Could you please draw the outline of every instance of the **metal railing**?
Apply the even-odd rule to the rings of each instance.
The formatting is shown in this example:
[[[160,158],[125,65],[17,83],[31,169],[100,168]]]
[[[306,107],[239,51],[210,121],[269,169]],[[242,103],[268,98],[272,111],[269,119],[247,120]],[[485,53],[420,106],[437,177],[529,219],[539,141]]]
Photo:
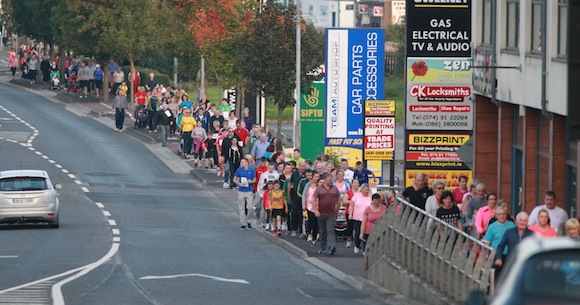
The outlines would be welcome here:
[[[493,272],[492,266],[495,254],[495,250],[452,226],[418,208],[401,198],[397,198],[395,202],[376,223],[372,232],[368,238],[365,250],[365,266],[368,278],[376,283],[381,283],[389,289],[389,278],[385,278],[388,273],[383,271],[367,272],[378,267],[387,260],[394,262],[404,270],[413,274],[443,295],[452,303],[460,302],[466,293],[472,290],[486,291],[493,293],[490,283]]]

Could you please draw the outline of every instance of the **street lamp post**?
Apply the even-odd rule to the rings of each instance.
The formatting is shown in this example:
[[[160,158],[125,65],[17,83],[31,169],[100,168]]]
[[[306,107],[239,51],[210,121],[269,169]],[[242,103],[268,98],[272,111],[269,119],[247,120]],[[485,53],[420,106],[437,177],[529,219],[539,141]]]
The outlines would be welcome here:
[[[301,86],[300,82],[301,68],[301,15],[300,0],[297,0],[296,3],[296,79],[296,83],[294,117],[294,131],[293,140],[295,148],[300,148],[301,144],[301,130],[300,107],[300,100]]]

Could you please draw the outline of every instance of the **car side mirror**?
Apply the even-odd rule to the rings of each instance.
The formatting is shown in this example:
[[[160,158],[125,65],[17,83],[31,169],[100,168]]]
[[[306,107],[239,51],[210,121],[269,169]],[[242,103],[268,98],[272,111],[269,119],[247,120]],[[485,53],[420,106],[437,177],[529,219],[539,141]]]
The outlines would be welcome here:
[[[486,303],[486,296],[483,292],[479,291],[470,291],[466,296],[463,304],[466,305],[485,305]]]
[[[61,184],[55,184],[54,186],[55,190],[60,190],[62,188]]]

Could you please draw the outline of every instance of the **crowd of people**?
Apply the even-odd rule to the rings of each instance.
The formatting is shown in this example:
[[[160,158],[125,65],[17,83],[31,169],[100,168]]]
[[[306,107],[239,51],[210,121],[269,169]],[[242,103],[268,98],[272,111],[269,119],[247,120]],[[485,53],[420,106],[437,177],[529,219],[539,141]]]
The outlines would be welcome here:
[[[537,236],[541,238],[548,238],[560,236],[567,236],[575,240],[580,240],[580,223],[576,218],[569,219],[568,215],[565,210],[556,205],[556,194],[552,191],[547,191],[544,195],[544,204],[535,207],[530,214],[522,211],[513,216],[509,214],[511,210],[506,201],[499,199],[495,193],[488,192],[485,184],[475,179],[468,183],[468,177],[462,175],[459,179],[459,186],[451,191],[445,189],[444,181],[437,180],[429,184],[428,177],[423,174],[419,174],[414,177],[413,184],[402,192],[401,196],[412,204],[424,210],[429,214],[487,244],[496,250],[495,267],[498,271],[521,240],[529,236]]]

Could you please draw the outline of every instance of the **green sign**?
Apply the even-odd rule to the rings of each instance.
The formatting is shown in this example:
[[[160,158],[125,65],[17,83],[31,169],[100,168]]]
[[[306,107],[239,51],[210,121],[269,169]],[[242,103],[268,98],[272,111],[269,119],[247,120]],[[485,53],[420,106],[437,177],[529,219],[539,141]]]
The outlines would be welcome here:
[[[324,152],[325,122],[324,124],[325,94],[325,84],[322,82],[312,83],[312,89],[310,94],[302,94],[301,97],[300,111],[301,127],[301,156],[306,159],[310,159],[314,160],[316,156]]]

